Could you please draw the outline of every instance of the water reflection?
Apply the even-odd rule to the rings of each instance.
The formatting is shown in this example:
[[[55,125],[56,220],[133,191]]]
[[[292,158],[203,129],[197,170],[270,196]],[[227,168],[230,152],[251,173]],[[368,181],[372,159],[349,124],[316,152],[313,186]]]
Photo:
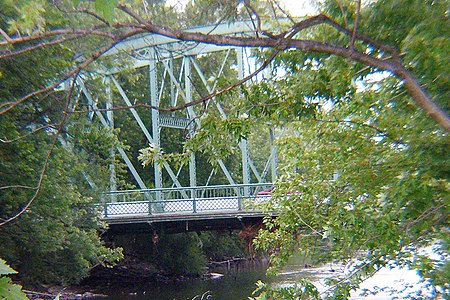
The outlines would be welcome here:
[[[129,299],[158,300],[190,300],[198,296],[196,299],[200,299],[203,294],[208,291],[210,296],[206,299],[225,300],[234,300],[247,299],[256,288],[255,283],[259,280],[266,281],[265,271],[266,267],[264,263],[258,262],[243,262],[236,266],[224,266],[215,268],[212,271],[225,275],[217,279],[207,280],[191,279],[162,282],[115,284],[113,286],[96,289],[96,293],[107,295],[107,297],[99,297],[94,299],[102,299],[125,300]]]

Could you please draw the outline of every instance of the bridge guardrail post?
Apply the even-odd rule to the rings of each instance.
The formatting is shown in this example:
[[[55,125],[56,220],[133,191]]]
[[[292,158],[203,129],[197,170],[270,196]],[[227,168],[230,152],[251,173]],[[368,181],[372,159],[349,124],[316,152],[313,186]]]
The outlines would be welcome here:
[[[148,192],[146,196],[148,203],[148,214],[151,215],[152,215],[152,200],[150,195],[149,194]]]
[[[191,191],[191,196],[193,204],[193,213],[197,213],[196,204],[196,191],[197,190],[193,189]]]
[[[242,209],[242,194],[241,187],[239,187],[238,190],[238,196],[237,194],[238,200],[238,210],[241,211]]]

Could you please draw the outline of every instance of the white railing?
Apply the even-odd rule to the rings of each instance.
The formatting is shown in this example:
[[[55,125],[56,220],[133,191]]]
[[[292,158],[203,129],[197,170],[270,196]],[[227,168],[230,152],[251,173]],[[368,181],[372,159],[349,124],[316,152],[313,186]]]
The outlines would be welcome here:
[[[113,217],[139,215],[149,215],[167,213],[175,213],[180,214],[208,212],[233,211],[244,210],[244,201],[253,202],[259,202],[269,197],[264,191],[272,187],[272,183],[263,183],[261,184],[250,184],[228,185],[170,188],[117,191],[104,194],[103,209],[103,213],[104,217]]]

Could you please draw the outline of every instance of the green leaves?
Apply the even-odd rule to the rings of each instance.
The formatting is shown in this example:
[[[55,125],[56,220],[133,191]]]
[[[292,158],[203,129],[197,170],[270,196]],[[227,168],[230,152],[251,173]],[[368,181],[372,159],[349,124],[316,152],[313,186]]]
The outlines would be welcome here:
[[[271,208],[279,207],[279,218],[269,221],[255,242],[257,246],[270,251],[272,271],[284,264],[292,253],[300,251],[320,263],[333,260],[343,261],[349,258],[359,258],[364,262],[351,279],[329,281],[336,285],[329,296],[341,299],[347,298],[351,288],[357,287],[360,281],[372,274],[376,265],[380,266],[392,259],[404,264],[408,255],[407,245],[424,245],[447,230],[449,211],[448,203],[449,165],[448,161],[450,145],[449,137],[428,120],[426,116],[410,104],[401,86],[385,74],[368,74],[366,69],[362,74],[354,65],[340,59],[324,57],[319,54],[301,54],[291,51],[278,58],[277,65],[287,71],[286,76],[249,89],[247,96],[255,103],[269,103],[271,111],[266,109],[254,110],[255,115],[278,120],[284,119],[284,136],[278,140],[280,181],[276,190],[290,193],[290,198],[283,197],[282,193],[273,195]],[[379,1],[375,4],[380,11],[370,11],[370,21],[381,19],[371,25],[382,37],[402,45],[411,66],[430,85],[429,89],[439,98],[448,93],[447,65],[439,63],[448,59],[443,53],[445,43],[441,38],[448,29],[448,21],[435,26],[427,25],[436,22],[435,17],[423,22],[424,15],[416,11],[410,16],[406,16],[398,35],[395,30],[382,30],[398,24],[399,19],[385,19],[386,15],[397,18],[399,1]],[[446,282],[439,268],[445,269],[445,265],[423,260],[421,266],[424,275],[438,278],[433,282]],[[311,113],[303,113],[293,100],[305,107],[310,103],[315,106]],[[438,16],[439,7],[423,5],[427,16],[433,9]],[[418,26],[410,26],[418,20],[422,23]],[[392,11],[384,11],[392,8],[387,2],[397,8]],[[320,37],[325,32],[314,32]],[[331,104],[328,108],[323,104],[327,102]],[[338,7],[335,13],[341,13]]]
[[[4,260],[0,258],[0,275],[4,275],[15,274],[18,272],[16,271],[9,266],[8,266]]]
[[[2,299],[21,300],[27,300],[28,298],[22,291],[20,285],[14,284],[11,283],[11,279],[6,277],[0,277],[0,296]]]
[[[257,238],[257,245],[272,251],[271,261],[274,266],[282,265],[298,245],[302,251],[306,251],[316,260],[322,262],[335,259],[342,260],[358,257],[365,261],[377,260],[381,264],[395,256],[398,260],[409,253],[403,248],[418,241],[432,241],[436,233],[444,229],[448,220],[448,190],[444,186],[448,185],[448,163],[440,158],[449,156],[447,152],[449,140],[447,135],[443,135],[427,122],[426,115],[412,115],[407,104],[398,103],[392,104],[389,99],[389,91],[381,89],[356,94],[352,101],[343,101],[331,110],[317,113],[316,119],[304,119],[300,122],[291,122],[285,131],[301,133],[288,135],[280,139],[278,143],[282,177],[276,190],[289,191],[290,197],[286,200],[282,193],[273,195],[279,208],[279,216],[270,227]],[[348,298],[349,286],[339,283],[334,292],[334,297]],[[370,271],[369,263],[350,281],[351,285],[357,285]],[[428,269],[430,265],[423,264]]]
[[[308,279],[302,279],[293,286],[278,288],[273,288],[269,285],[261,281],[256,282],[257,289],[251,294],[257,297],[251,297],[248,299],[255,300],[278,299],[296,299],[301,300],[320,299],[319,291],[317,289]]]
[[[114,10],[117,6],[118,4],[118,0],[95,0],[94,4],[95,10],[102,13],[102,14],[106,20],[110,23],[112,22]]]
[[[7,265],[5,261],[0,258],[0,298],[3,299],[10,300],[8,299],[15,300],[26,300],[28,299],[22,291],[22,287],[19,285],[11,283],[11,279],[1,275],[5,275],[16,274],[17,272]]]
[[[18,1],[13,4],[7,0],[5,4],[6,6],[10,5],[12,10],[19,16],[14,19],[9,20],[9,26],[8,31],[11,33],[28,34],[28,35],[45,31],[47,23],[46,16],[47,5],[45,1],[41,0],[29,1]]]

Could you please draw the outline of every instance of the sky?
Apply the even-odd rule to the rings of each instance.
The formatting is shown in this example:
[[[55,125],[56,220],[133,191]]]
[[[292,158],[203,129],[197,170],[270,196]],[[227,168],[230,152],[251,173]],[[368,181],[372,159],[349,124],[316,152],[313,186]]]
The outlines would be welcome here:
[[[310,15],[314,14],[315,10],[314,9],[311,5],[307,5],[309,1],[305,0],[279,0],[279,3],[293,16],[302,16],[307,14]],[[172,5],[179,4],[182,6],[189,0],[168,0],[167,2]]]
[[[315,10],[309,3],[309,1],[299,0],[280,0],[280,3],[285,6],[285,7],[289,12],[292,16],[297,16],[310,15],[314,14]]]

